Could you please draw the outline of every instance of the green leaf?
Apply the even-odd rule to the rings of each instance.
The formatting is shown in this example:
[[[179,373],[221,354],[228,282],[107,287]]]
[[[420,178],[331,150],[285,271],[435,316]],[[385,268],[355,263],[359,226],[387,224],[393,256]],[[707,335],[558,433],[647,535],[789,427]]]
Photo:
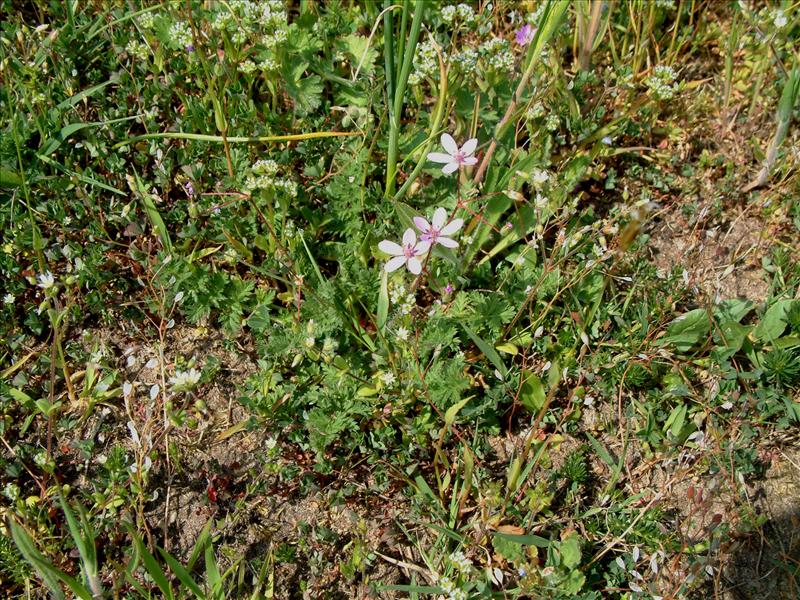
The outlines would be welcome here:
[[[574,569],[579,565],[581,557],[580,537],[576,534],[572,534],[560,543],[559,549],[561,554],[561,561],[562,565],[569,569]]]
[[[663,343],[672,344],[678,350],[682,352],[687,352],[709,334],[711,329],[708,313],[707,309],[694,309],[678,317],[669,325],[666,335],[662,340]]]
[[[589,440],[590,444],[595,452],[610,468],[614,469],[617,465],[617,461],[613,458],[608,450],[604,447],[600,441],[587,431],[585,434]]]
[[[150,552],[147,549],[142,541],[132,528],[129,528],[130,534],[134,542],[137,553],[141,559],[147,572],[160,590],[165,598],[169,600],[173,600],[174,596],[166,574]]]
[[[211,588],[210,596],[215,598],[223,596],[222,591],[222,578],[219,571],[213,548],[213,544],[208,543],[205,548],[205,558],[206,576]]]
[[[539,413],[544,406],[546,401],[546,395],[542,381],[538,376],[523,369],[522,375],[523,381],[520,392],[520,400],[522,404],[531,414],[535,415]]]
[[[507,370],[500,356],[492,346],[481,338],[470,328],[466,324],[462,324],[462,327],[479,349],[492,363],[504,379],[507,375]]]
[[[189,573],[178,560],[162,548],[158,547],[158,550],[162,557],[184,586],[191,590],[198,599],[203,600],[205,599],[205,595],[202,590]]]
[[[452,425],[455,421],[456,417],[458,413],[467,403],[472,397],[468,397],[458,402],[449,408],[447,410],[445,414],[445,426],[448,427]]]
[[[270,317],[270,308],[268,304],[262,303],[255,308],[247,319],[247,325],[254,331],[258,333],[264,333],[269,327],[271,322]]]
[[[781,336],[787,325],[786,318],[787,312],[791,309],[795,302],[800,302],[800,300],[794,300],[790,299],[778,301],[768,308],[761,320],[753,332],[753,336],[758,340],[762,342],[770,342]]]
[[[664,431],[668,431],[674,438],[678,438],[685,424],[687,409],[686,405],[680,404],[672,410],[664,426]]]
[[[59,600],[65,599],[59,580],[68,586],[74,595],[84,600],[92,600],[92,594],[73,578],[58,569],[37,550],[33,540],[24,528],[12,518],[9,522],[13,540],[23,557],[34,567],[50,590],[53,597]]]
[[[377,311],[377,325],[380,331],[384,330],[388,315],[389,304],[388,283],[388,273],[382,269]]]

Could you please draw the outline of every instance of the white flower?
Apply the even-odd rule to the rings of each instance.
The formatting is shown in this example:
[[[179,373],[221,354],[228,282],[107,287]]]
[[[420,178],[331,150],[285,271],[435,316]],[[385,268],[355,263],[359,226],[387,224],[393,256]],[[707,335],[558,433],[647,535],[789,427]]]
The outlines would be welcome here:
[[[409,334],[409,330],[403,327],[399,327],[396,332],[396,336],[399,340],[404,342],[408,340]]]
[[[463,166],[470,166],[477,163],[477,158],[473,156],[478,144],[477,138],[468,139],[460,149],[452,136],[445,132],[441,137],[441,144],[447,153],[432,152],[428,154],[427,158],[433,162],[446,164],[442,169],[443,174],[451,174]]]
[[[384,240],[379,243],[379,249],[385,253],[393,256],[386,264],[384,268],[386,272],[392,272],[405,265],[412,274],[419,275],[422,269],[422,264],[418,256],[424,255],[429,249],[432,244],[428,241],[423,241],[417,242],[416,234],[413,229],[409,228],[405,232],[402,239],[402,246],[389,240]]]
[[[394,373],[390,372],[386,372],[380,375],[381,380],[386,386],[390,386],[395,383],[396,379]]]
[[[186,390],[196,386],[200,379],[201,374],[196,368],[192,368],[188,371],[176,371],[175,375],[169,381],[174,391]]]
[[[53,275],[50,271],[46,271],[45,273],[37,275],[37,285],[43,289],[47,289],[52,288],[55,284],[55,279]]]
[[[447,213],[444,208],[440,207],[435,210],[431,223],[422,217],[417,216],[413,218],[413,222],[422,234],[420,238],[423,242],[428,242],[432,245],[439,244],[448,248],[456,248],[459,244],[449,237],[458,231],[463,225],[463,219],[454,219],[447,224]]]
[[[14,296],[10,293],[6,293],[3,298],[3,302],[6,304],[13,304],[15,301],[15,296]]]

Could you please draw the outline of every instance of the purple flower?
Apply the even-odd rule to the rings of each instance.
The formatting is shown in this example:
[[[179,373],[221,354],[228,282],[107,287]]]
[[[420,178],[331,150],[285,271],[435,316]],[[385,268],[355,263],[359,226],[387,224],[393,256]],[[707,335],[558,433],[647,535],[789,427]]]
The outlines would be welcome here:
[[[190,43],[185,48],[185,49],[187,53],[192,53],[196,50],[195,49],[194,45]]]
[[[195,193],[195,190],[191,181],[187,181],[187,182],[184,186],[185,191],[190,198],[194,197]]]
[[[448,295],[452,293],[454,289],[452,285],[452,284],[449,283],[445,286],[444,291],[445,295]]]
[[[477,158],[472,155],[476,151],[478,141],[476,138],[468,139],[460,149],[451,135],[447,133],[443,133],[441,137],[441,143],[447,153],[432,152],[427,155],[428,160],[439,163],[444,163],[445,165],[442,169],[443,174],[451,174],[463,166],[470,166],[477,163]]]
[[[463,219],[454,219],[447,224],[447,211],[443,208],[439,206],[434,213],[431,224],[422,217],[417,216],[413,218],[413,222],[422,234],[420,239],[430,243],[430,245],[439,244],[448,248],[456,248],[459,244],[449,237],[458,231],[463,225]]]
[[[430,241],[422,240],[418,242],[416,234],[412,228],[408,228],[405,232],[402,239],[402,246],[389,240],[384,240],[379,243],[379,249],[385,253],[393,257],[386,263],[384,268],[386,272],[393,272],[405,264],[410,272],[415,275],[420,275],[422,268],[422,264],[419,257],[425,254],[429,249],[431,245]]]
[[[526,46],[531,43],[536,33],[536,29],[529,24],[525,24],[525,25],[516,31],[515,38],[516,43],[522,46]]]

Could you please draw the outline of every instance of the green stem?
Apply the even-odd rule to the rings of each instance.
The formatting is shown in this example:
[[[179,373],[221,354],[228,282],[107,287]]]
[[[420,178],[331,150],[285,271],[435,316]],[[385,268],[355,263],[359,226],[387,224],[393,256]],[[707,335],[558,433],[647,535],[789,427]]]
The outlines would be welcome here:
[[[391,197],[394,193],[396,179],[400,121],[403,107],[403,100],[411,68],[412,62],[422,23],[421,18],[425,4],[424,0],[418,0],[415,4],[411,30],[409,36],[408,43],[405,48],[402,68],[395,88],[393,108],[389,115],[390,125],[386,178],[385,197]],[[404,16],[406,11],[407,6],[404,6]]]
[[[313,132],[311,133],[282,135],[276,136],[247,137],[231,136],[225,138],[230,143],[250,143],[283,142],[332,137],[347,137],[364,135],[360,132]],[[114,145],[113,149],[143,140],[154,139],[183,139],[219,143],[223,143],[223,136],[175,132],[166,132],[140,135],[128,138]]]
[[[388,102],[391,102],[394,97],[394,35],[393,12],[388,9],[391,4],[389,0],[384,0],[384,10],[386,11],[383,18],[384,22],[384,51],[385,73],[387,96]]]

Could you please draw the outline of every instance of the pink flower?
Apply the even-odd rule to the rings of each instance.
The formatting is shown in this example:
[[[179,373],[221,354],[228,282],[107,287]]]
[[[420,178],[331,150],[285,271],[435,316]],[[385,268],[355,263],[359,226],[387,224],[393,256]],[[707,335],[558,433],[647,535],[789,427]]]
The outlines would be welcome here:
[[[432,152],[428,154],[427,158],[433,162],[446,164],[442,169],[443,174],[451,174],[463,166],[470,166],[477,163],[477,158],[473,156],[477,146],[477,139],[473,138],[466,141],[460,149],[451,135],[444,133],[441,137],[441,143],[447,153]]]
[[[463,219],[454,219],[447,224],[447,211],[443,208],[439,206],[434,213],[431,224],[422,217],[414,217],[413,222],[422,234],[420,238],[423,242],[429,242],[430,245],[439,244],[448,248],[456,248],[459,244],[449,237],[458,231],[463,225]]]
[[[422,268],[422,264],[419,257],[425,254],[429,249],[431,245],[431,241],[423,240],[417,242],[417,238],[416,234],[412,228],[408,228],[404,233],[402,240],[402,246],[389,240],[384,240],[379,243],[379,249],[385,253],[393,257],[386,263],[384,268],[386,272],[393,272],[405,264],[410,272],[415,275],[420,275]]]
[[[521,46],[525,46],[531,43],[536,33],[536,29],[529,24],[526,24],[522,27],[516,31],[515,38],[516,43]]]

